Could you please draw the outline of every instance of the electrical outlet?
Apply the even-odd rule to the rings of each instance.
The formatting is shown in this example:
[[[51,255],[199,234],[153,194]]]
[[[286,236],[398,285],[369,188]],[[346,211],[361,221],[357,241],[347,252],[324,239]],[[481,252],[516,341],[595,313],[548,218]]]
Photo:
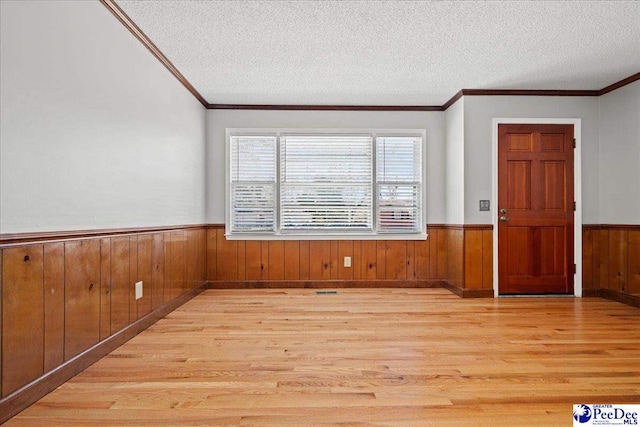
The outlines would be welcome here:
[[[344,259],[344,267],[351,267],[351,257],[347,256],[345,256]]]
[[[141,281],[135,283],[135,299],[137,300],[143,297],[143,282]]]

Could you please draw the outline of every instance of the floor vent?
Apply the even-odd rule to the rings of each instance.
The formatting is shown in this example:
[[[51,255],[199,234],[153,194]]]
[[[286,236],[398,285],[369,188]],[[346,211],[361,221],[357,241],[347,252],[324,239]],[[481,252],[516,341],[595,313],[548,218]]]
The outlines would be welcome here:
[[[316,294],[319,295],[336,295],[339,293],[336,291],[316,291]]]

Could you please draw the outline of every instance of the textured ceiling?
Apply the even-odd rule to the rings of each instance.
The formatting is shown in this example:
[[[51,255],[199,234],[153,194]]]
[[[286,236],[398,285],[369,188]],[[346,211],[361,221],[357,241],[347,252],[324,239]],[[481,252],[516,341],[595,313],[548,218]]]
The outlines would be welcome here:
[[[210,104],[330,104],[353,105],[441,105],[461,89],[535,89],[598,90],[640,71],[640,2],[513,1],[509,2],[479,1],[458,2],[374,1],[143,1],[117,0],[118,4]]]

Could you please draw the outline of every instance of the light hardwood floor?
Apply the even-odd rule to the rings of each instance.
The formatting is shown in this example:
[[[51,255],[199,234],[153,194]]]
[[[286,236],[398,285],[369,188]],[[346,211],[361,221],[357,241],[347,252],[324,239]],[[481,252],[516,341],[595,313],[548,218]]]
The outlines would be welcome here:
[[[640,309],[602,299],[540,298],[461,299],[442,289],[340,289],[337,295],[316,295],[316,290],[212,290],[206,291],[9,421],[6,426],[166,426],[171,425],[244,426],[567,426],[572,424],[572,403],[640,403]]]

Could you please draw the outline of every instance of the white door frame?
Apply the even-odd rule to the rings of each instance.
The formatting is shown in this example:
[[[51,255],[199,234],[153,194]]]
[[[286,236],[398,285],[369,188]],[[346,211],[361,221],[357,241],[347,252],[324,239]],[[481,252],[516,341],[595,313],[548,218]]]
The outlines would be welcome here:
[[[576,141],[576,147],[574,151],[574,199],[576,203],[576,209],[574,215],[574,262],[576,266],[576,272],[574,276],[574,295],[582,298],[582,217],[581,158],[581,119],[577,118],[494,118],[492,128],[492,197],[496,211],[492,213],[493,237],[493,280],[494,296],[499,297],[498,276],[498,217],[497,213],[498,203],[498,124],[570,124],[574,126],[574,137]]]

